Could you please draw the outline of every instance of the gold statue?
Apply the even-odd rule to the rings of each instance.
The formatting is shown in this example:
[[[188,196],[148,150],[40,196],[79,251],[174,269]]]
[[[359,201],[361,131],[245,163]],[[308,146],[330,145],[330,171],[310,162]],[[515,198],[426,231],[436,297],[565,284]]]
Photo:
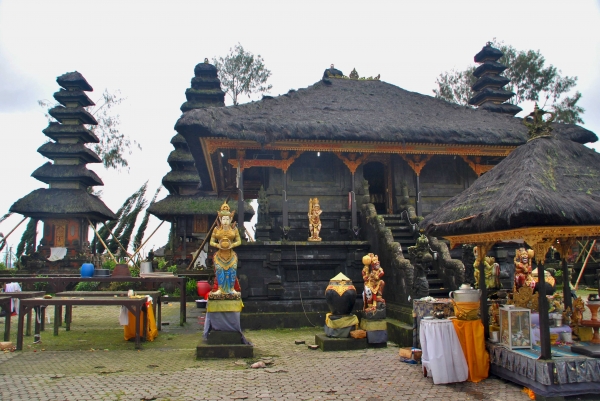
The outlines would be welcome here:
[[[499,264],[495,262],[495,258],[487,256],[484,259],[485,284],[487,289],[497,289],[501,288],[501,284],[499,279],[500,269]],[[473,251],[476,259],[473,265],[474,269],[475,287],[479,289],[479,261],[477,256],[478,252],[478,247],[474,247]]]
[[[219,249],[213,256],[216,280],[213,289],[209,295],[209,299],[217,299],[229,295],[229,298],[240,298],[240,289],[237,277],[237,265],[238,261],[236,253],[232,249],[241,244],[241,238],[235,223],[231,223],[234,213],[230,209],[227,203],[223,203],[218,214],[219,223],[212,233],[210,241],[210,245]]]
[[[364,282],[364,290],[363,294],[364,310],[373,310],[377,309],[377,302],[384,303],[385,305],[385,301],[382,296],[385,283],[381,278],[384,274],[377,256],[372,253],[370,253],[362,258],[364,267],[362,271],[362,275]]]
[[[318,199],[316,197],[309,200],[309,210],[308,214],[310,235],[308,241],[319,241],[323,240],[319,236],[320,231],[322,226],[320,218],[322,211],[320,207]]]
[[[515,270],[515,288],[517,290],[523,286],[529,286],[533,289],[535,285],[535,282],[532,276],[532,260],[534,256],[534,252],[532,249],[526,250],[525,248],[521,248],[516,251],[514,260]]]

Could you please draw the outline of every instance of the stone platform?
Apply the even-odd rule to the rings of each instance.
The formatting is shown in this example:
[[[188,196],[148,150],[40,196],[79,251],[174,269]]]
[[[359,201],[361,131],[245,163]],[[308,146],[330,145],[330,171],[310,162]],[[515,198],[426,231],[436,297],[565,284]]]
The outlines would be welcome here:
[[[315,335],[315,344],[318,345],[321,350],[325,352],[332,351],[340,351],[359,350],[366,349],[368,345],[366,338],[362,339],[346,338],[333,338],[327,337],[324,333],[320,333]]]
[[[215,358],[252,358],[254,346],[251,344],[244,344],[243,341],[242,334],[238,332],[220,331],[210,331],[208,334],[207,339],[200,342],[196,348],[196,359]]]

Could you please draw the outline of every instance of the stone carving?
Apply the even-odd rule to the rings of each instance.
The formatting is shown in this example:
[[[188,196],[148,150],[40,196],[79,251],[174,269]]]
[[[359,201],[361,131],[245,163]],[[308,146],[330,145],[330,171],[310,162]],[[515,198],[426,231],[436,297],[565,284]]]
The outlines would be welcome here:
[[[417,299],[425,297],[429,295],[429,288],[427,278],[427,273],[433,261],[433,257],[429,250],[429,242],[426,236],[420,235],[415,246],[408,247],[409,256],[411,263],[414,267],[415,275],[413,283],[413,291],[414,299]]]
[[[230,211],[229,207],[227,203],[223,203],[218,214],[220,224],[213,230],[210,241],[210,245],[218,249],[213,258],[216,280],[213,289],[209,295],[209,299],[240,299],[240,287],[237,278],[237,266],[238,260],[237,255],[232,249],[240,245],[241,241],[240,235],[235,223],[231,223],[234,213]]]
[[[310,235],[307,241],[312,241],[317,242],[323,240],[319,236],[320,231],[322,226],[320,218],[322,211],[320,207],[318,199],[316,197],[309,200],[309,210],[308,214]]]

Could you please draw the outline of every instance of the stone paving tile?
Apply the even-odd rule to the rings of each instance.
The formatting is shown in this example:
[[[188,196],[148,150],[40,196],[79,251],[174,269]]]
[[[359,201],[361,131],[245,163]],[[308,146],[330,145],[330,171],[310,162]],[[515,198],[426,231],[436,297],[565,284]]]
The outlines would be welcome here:
[[[308,345],[314,343],[314,334],[322,332],[321,328],[249,331],[244,334],[255,344],[255,359],[243,360],[249,364],[263,357],[273,358],[273,373],[263,370],[256,370],[235,364],[236,360],[195,360],[195,348],[177,348],[177,333],[197,333],[199,342],[202,328],[198,325],[199,311],[190,303],[188,311],[188,325],[182,328],[178,324],[178,303],[175,307],[163,309],[163,320],[172,322],[160,335],[173,334],[173,348],[109,351],[16,352],[0,354],[0,400],[56,401],[71,400],[154,400],[158,401],[193,400],[417,400],[441,399],[445,401],[464,400],[529,400],[520,387],[493,377],[479,383],[465,383],[435,386],[431,379],[423,377],[420,365],[410,365],[400,362],[397,348],[392,344],[387,348],[325,353],[308,349],[307,345],[295,345],[294,340],[305,340]],[[74,311],[74,320],[88,316],[98,328],[114,323],[114,310],[92,310],[79,308]]]

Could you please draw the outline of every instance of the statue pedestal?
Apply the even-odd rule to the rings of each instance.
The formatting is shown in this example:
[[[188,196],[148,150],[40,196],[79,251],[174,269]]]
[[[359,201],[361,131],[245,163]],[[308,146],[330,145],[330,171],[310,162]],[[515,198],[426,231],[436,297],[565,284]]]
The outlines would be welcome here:
[[[243,305],[241,300],[208,300],[203,339],[197,347],[196,354],[197,359],[206,358],[249,358],[253,357],[253,346],[245,337],[242,332],[240,322],[240,315]]]
[[[367,332],[367,340],[370,345],[382,347],[386,347],[388,339],[387,333],[386,310],[385,304],[378,303],[377,309],[373,310],[363,311],[360,323],[359,328]]]

